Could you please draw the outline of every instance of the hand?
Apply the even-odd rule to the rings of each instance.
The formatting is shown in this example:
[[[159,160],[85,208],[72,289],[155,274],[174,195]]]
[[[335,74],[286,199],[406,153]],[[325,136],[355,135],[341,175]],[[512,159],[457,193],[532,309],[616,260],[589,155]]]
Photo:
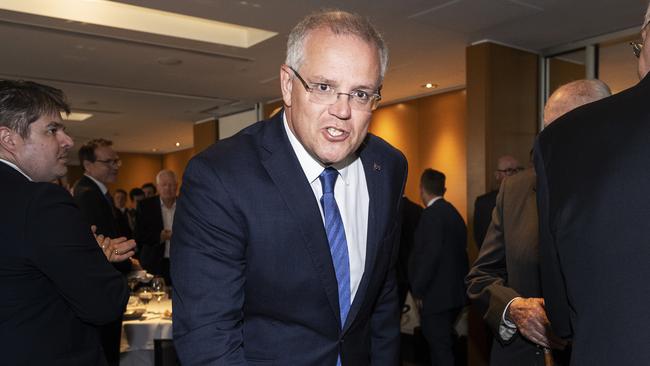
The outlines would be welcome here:
[[[103,252],[107,259],[111,262],[121,262],[128,259],[135,254],[134,250],[133,250],[136,245],[134,239],[128,240],[124,237],[113,239],[106,237],[102,235],[95,235],[96,239]]]
[[[161,239],[160,241],[161,243],[171,239],[172,232],[173,231],[164,229],[164,230],[161,231],[160,238]]]
[[[534,343],[547,348],[564,349],[568,342],[554,335],[550,327],[550,323],[546,315],[544,307],[544,298],[523,298],[519,297],[512,301],[507,311],[506,318],[514,323],[522,336]]]

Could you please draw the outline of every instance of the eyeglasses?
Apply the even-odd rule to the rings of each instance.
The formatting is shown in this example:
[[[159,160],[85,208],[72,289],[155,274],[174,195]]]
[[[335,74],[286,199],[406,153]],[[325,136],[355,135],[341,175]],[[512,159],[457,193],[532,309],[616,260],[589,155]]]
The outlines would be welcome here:
[[[375,92],[362,90],[354,90],[349,93],[340,92],[338,91],[330,85],[325,83],[311,83],[311,86],[304,80],[296,70],[289,66],[287,66],[295,75],[309,94],[309,101],[319,104],[330,105],[337,103],[339,95],[348,95],[348,102],[351,108],[360,111],[371,111],[376,109],[381,99],[380,90],[381,88]]]
[[[106,164],[111,166],[115,166],[119,167],[123,164],[122,163],[121,159],[117,158],[119,159],[112,159],[100,160],[98,159],[94,161],[97,162],[98,162]]]
[[[636,41],[631,41],[633,42],[629,42],[629,43],[632,48],[635,57],[639,58],[642,50],[643,48],[643,43]]]
[[[497,172],[500,172],[505,174],[508,176],[514,175],[515,174],[525,169],[521,167],[516,167],[518,168],[499,169],[497,169]]]

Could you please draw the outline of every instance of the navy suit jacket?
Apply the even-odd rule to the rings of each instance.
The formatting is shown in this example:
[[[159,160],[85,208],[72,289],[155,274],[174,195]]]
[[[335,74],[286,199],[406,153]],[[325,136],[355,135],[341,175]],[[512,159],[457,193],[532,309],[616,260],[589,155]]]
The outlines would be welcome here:
[[[106,363],[102,349],[97,325],[105,324],[120,318],[129,296],[128,288],[124,279],[108,262],[95,241],[87,224],[67,191],[53,184],[31,182],[17,171],[0,161],[0,253],[0,359],[0,365],[102,365]]]
[[[161,202],[159,195],[142,200],[138,203],[137,210],[137,220],[138,224],[136,228],[135,237],[137,243],[140,249],[140,261],[143,268],[149,272],[158,275],[163,275],[163,262],[165,246],[165,242],[160,242],[160,236],[164,226],[162,215]]]
[[[443,199],[439,199],[423,210],[415,235],[414,245],[409,263],[409,277],[412,294],[423,302],[422,314],[429,314],[447,311],[464,306],[467,302],[464,279],[468,272],[467,241],[467,232],[465,222],[453,205]]]
[[[609,97],[573,110],[554,122],[540,134],[535,147],[535,168],[537,175],[537,194],[539,214],[541,278],[546,311],[556,334],[573,339],[572,365],[650,365],[650,321],[648,280],[650,276],[650,196],[647,191],[650,184],[650,143],[650,114],[646,103],[650,94],[650,75],[646,77],[635,86]]]
[[[317,201],[286,135],[281,113],[271,120],[256,123],[233,137],[219,142],[192,159],[185,173],[174,222],[171,255],[171,271],[174,284],[174,341],[183,365],[249,365],[254,364],[334,366],[340,352],[343,365],[397,365],[399,350],[399,313],[394,269],[399,237],[399,207],[406,175],[406,163],[402,154],[377,137],[368,135],[359,152],[365,171],[370,201],[365,271],[343,329],[340,324],[337,283],[324,227]]]

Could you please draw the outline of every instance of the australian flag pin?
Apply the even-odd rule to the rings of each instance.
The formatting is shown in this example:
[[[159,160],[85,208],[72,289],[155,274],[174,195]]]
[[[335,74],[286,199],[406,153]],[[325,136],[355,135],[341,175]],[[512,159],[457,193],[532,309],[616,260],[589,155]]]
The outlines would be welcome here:
[[[376,171],[381,171],[381,165],[377,164],[379,163],[374,162],[373,165],[373,169]]]

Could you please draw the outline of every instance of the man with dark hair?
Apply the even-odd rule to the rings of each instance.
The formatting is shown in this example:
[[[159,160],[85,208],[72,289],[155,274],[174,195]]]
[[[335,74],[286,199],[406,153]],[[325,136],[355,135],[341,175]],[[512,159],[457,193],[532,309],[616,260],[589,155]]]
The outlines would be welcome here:
[[[102,235],[110,237],[117,237],[118,231],[114,215],[114,202],[108,191],[107,184],[115,182],[121,162],[117,154],[112,148],[112,142],[102,138],[89,141],[79,149],[79,160],[84,170],[84,176],[74,185],[73,196],[87,222],[96,227],[96,233]],[[119,363],[119,353],[121,329],[121,318],[102,327],[102,342],[108,362],[113,365]],[[116,269],[125,274],[131,270],[131,261],[127,259],[123,262],[113,263]]]
[[[458,317],[466,302],[464,279],[468,271],[467,244],[467,234],[465,222],[454,206],[442,198],[446,192],[445,176],[442,172],[427,168],[421,176],[420,187],[422,201],[425,206],[415,233],[415,240],[409,264],[409,277],[412,293],[420,309],[422,332],[429,346],[431,365],[453,366],[455,357],[453,350],[455,338],[454,326]]]
[[[143,184],[141,188],[144,193],[145,197],[145,198],[149,198],[154,197],[157,193],[157,189],[154,183],[148,182]]]
[[[128,286],[118,272],[113,269],[104,256],[122,259],[132,253],[133,242],[118,244],[107,239],[97,241],[66,190],[49,182],[66,175],[67,155],[74,142],[65,132],[61,119],[61,112],[69,113],[69,108],[60,90],[32,82],[0,80],[0,207],[0,252],[0,310],[0,346],[2,363],[9,365],[106,365],[96,326],[119,319],[128,299]],[[98,244],[105,250],[104,255]]]
[[[126,205],[127,195],[126,191],[122,189],[116,189],[113,195],[114,207],[114,216],[116,228],[116,236],[121,237],[133,238],[133,233],[130,225],[129,218],[129,209]]]
[[[187,167],[176,210],[171,249],[171,267],[174,284],[174,342],[183,365],[241,365],[250,364],[350,366],[397,365],[399,360],[399,311],[394,270],[399,238],[399,210],[406,173],[406,161],[401,153],[382,140],[367,133],[373,110],[377,107],[388,57],[383,39],[367,19],[342,11],[322,11],[306,17],[292,30],[288,38],[286,62],[280,68],[280,84],[285,108],[270,120],[256,123],[230,138],[219,142],[194,157]]]

